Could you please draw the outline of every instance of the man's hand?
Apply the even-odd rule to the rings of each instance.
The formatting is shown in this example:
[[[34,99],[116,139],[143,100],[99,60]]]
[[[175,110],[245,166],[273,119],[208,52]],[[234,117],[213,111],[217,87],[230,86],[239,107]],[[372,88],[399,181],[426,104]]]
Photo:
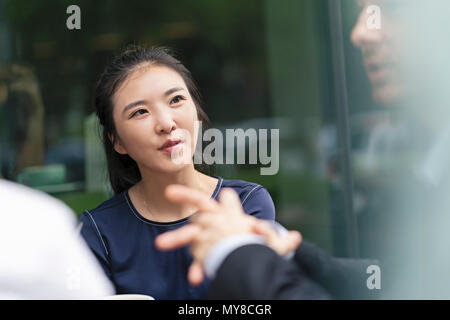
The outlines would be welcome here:
[[[251,230],[256,234],[258,234],[264,237],[267,245],[281,256],[287,255],[289,253],[295,250],[300,244],[302,240],[301,234],[297,231],[292,230],[283,235],[278,234],[270,224],[266,221],[262,220],[257,220]]]
[[[169,200],[178,203],[191,205],[198,208],[198,212],[191,217],[191,224],[176,230],[164,233],[155,239],[155,246],[161,250],[172,250],[190,244],[194,261],[189,270],[188,277],[191,284],[198,285],[203,281],[203,263],[213,246],[221,240],[228,236],[240,234],[259,234],[265,238],[269,246],[282,255],[297,248],[301,241],[301,235],[296,231],[292,231],[283,236],[278,235],[276,231],[267,223],[244,213],[239,197],[232,189],[224,189],[219,195],[219,203],[199,191],[178,185],[171,185],[166,190],[166,195]]]

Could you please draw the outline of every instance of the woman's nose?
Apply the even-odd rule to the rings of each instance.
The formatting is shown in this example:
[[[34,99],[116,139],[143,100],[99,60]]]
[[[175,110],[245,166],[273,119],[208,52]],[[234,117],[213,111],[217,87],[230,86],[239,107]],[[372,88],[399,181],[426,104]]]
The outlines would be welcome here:
[[[176,129],[176,124],[169,112],[160,112],[157,117],[155,126],[155,130],[157,134],[165,133],[169,133],[174,130]]]

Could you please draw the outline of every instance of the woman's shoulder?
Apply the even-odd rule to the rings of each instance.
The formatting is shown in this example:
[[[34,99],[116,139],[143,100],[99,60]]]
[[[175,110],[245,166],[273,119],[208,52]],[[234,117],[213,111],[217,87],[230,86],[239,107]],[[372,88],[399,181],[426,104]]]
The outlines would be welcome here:
[[[127,203],[127,198],[125,192],[123,192],[113,196],[109,199],[103,202],[96,207],[91,209],[87,209],[82,215],[86,215],[95,216],[97,219],[107,213],[110,218],[114,213],[122,211],[127,208],[128,204]]]
[[[267,191],[263,186],[257,183],[247,181],[243,180],[238,180],[222,179],[221,185],[220,189],[225,188],[232,188],[238,194],[241,199],[242,203],[246,202],[254,193],[261,193],[261,191]]]

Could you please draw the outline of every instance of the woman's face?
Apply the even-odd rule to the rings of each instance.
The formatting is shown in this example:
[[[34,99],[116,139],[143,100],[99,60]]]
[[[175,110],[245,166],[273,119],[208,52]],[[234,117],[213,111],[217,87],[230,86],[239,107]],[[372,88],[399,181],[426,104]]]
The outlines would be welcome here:
[[[174,172],[192,163],[192,158],[197,138],[197,131],[193,124],[198,119],[195,105],[183,79],[176,71],[164,66],[143,64],[131,73],[114,94],[113,101],[113,117],[118,135],[114,147],[119,154],[127,154],[136,161],[140,169],[144,168],[164,172]]]

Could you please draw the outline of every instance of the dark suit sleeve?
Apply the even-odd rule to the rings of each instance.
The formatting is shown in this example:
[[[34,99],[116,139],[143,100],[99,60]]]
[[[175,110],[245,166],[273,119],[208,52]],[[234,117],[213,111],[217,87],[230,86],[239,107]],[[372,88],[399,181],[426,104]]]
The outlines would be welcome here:
[[[306,273],[312,280],[318,283],[334,296],[338,299],[377,299],[380,295],[380,290],[375,289],[369,290],[366,283],[370,275],[367,272],[367,267],[371,265],[379,265],[379,262],[375,260],[363,259],[337,258],[330,255],[315,245],[304,240],[295,253],[294,260]]]
[[[297,299],[328,299],[332,298],[325,289],[307,277],[303,269],[292,261],[286,260],[277,255],[273,250],[263,245],[252,244],[241,247],[233,251],[224,261],[220,267],[212,284],[210,295],[210,299],[246,299],[250,300],[257,299],[282,299],[286,300]]]

